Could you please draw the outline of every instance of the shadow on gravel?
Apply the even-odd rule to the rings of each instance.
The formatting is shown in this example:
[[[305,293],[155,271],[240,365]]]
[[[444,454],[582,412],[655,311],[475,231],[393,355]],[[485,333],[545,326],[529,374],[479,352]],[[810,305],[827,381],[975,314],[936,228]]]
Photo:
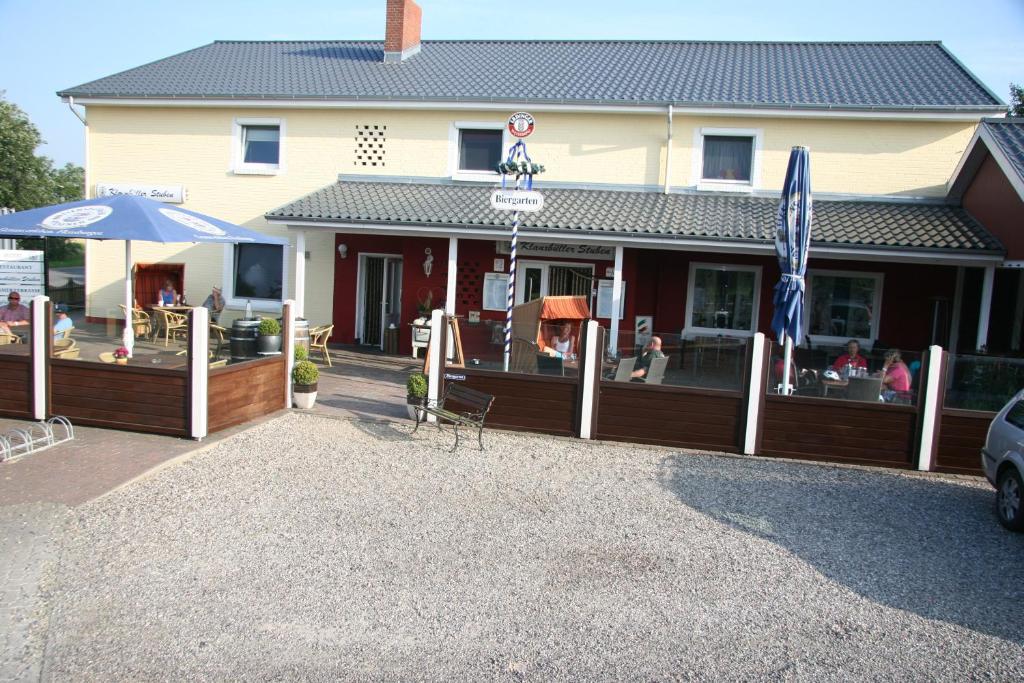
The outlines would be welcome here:
[[[662,461],[659,476],[661,484],[687,506],[733,528],[748,532],[788,550],[830,579],[877,603],[1024,644],[1024,622],[1019,617],[1024,595],[1024,536],[1004,531],[995,518],[992,491],[948,480],[900,476],[893,473],[822,467],[751,459],[711,458],[676,455]]]

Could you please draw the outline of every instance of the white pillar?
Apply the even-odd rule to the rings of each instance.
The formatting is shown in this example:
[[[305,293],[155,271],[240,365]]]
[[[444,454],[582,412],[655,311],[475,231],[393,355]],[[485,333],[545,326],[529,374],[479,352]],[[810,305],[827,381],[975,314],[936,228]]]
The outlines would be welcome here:
[[[189,347],[190,407],[191,411],[189,436],[197,441],[207,436],[208,424],[209,322],[209,310],[202,306],[191,309],[191,333],[188,341]]]
[[[292,373],[295,361],[294,355],[295,343],[295,301],[290,299],[284,302],[283,309],[283,317],[286,322],[291,322],[288,326],[289,332],[283,339],[283,353],[285,358],[286,370],[285,408],[292,408]]]
[[[984,276],[981,295],[976,345],[976,349],[979,350],[987,346],[988,338],[988,333],[994,282],[995,266],[989,266],[984,269]]]
[[[586,359],[582,366],[586,368],[586,373],[583,379],[581,415],[580,428],[580,437],[586,439],[592,438],[593,407],[595,393],[598,389],[596,379],[601,374],[593,372],[593,368],[602,366],[601,350],[597,348],[597,341],[599,326],[595,320],[587,321],[586,344],[583,353]]]
[[[920,448],[918,455],[917,469],[921,471],[930,471],[932,466],[932,454],[936,427],[942,406],[944,389],[939,383],[942,368],[943,350],[941,346],[933,345],[929,349],[926,386],[922,389],[924,393]]]
[[[457,272],[458,238],[452,236],[449,240],[448,260],[447,285],[445,307],[445,313],[450,316],[455,315],[456,284]]]
[[[428,352],[430,359],[428,369],[428,400],[435,404],[440,396],[441,375],[444,364],[444,350],[439,343],[442,335],[444,322],[443,311],[436,309],[431,312],[430,331],[430,336]],[[437,418],[432,415],[427,415],[427,422],[435,422]]]
[[[963,266],[958,266],[956,273],[956,280],[950,323],[949,347],[950,353],[955,354],[957,352],[959,337],[959,329],[961,320],[962,310],[963,290],[965,271]]]
[[[296,231],[295,264],[294,263],[295,277],[294,308],[294,317],[304,317],[305,273],[306,268],[305,257],[305,253],[306,249],[305,245],[306,231],[302,230]]]
[[[129,357],[133,357],[134,340],[133,314],[134,306],[132,287],[132,244],[131,240],[126,240],[125,245],[125,304],[126,308],[125,319],[125,328],[123,334],[123,345],[128,349]]]
[[[48,379],[46,375],[47,361],[47,340],[52,337],[52,331],[48,327],[47,312],[50,299],[44,295],[38,295],[33,298],[31,311],[32,379],[32,406],[33,420],[46,420],[46,400]]]
[[[767,337],[762,333],[758,332],[753,336],[752,351],[752,360],[750,370],[746,411],[746,422],[744,440],[744,454],[755,455],[757,428],[761,397],[766,388],[762,383],[764,372],[764,350]]]
[[[622,280],[623,247],[618,246],[615,248],[614,261],[614,270],[612,294],[612,305],[610,329],[608,344],[609,353],[617,354],[619,329],[620,324],[619,317],[619,313],[621,304]]]

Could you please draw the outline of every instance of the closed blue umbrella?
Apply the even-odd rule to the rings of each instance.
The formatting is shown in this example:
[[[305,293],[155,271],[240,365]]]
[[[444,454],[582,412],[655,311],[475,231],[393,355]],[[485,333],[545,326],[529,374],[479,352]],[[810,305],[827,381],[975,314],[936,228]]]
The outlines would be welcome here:
[[[0,216],[0,236],[35,237],[52,237],[105,240],[124,240],[126,244],[126,316],[125,344],[131,351],[134,341],[131,319],[133,304],[131,292],[131,244],[132,240],[162,243],[257,243],[287,245],[287,240],[268,236],[207,215],[185,209],[174,207],[142,197],[120,195],[85,200],[27,210]]]
[[[784,363],[782,393],[789,393],[792,348],[803,341],[803,310],[806,268],[809,250],[812,218],[812,202],[810,182],[809,150],[805,147],[797,146],[792,149],[788,165],[777,217],[776,236],[776,251],[782,276],[774,291],[772,328],[780,342],[784,344]]]

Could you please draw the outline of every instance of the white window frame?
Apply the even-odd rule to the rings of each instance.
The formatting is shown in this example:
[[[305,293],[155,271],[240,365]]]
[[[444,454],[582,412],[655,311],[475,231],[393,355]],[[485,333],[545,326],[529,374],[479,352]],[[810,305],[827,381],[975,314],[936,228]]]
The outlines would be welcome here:
[[[560,266],[574,268],[590,268],[593,282],[596,274],[593,263],[557,261],[548,261],[524,259],[517,261],[515,300],[516,305],[524,303],[525,289],[525,281],[524,272],[527,267],[540,268],[542,272],[541,277],[541,297],[549,296],[549,279],[551,266]],[[596,285],[592,285],[590,294],[588,298],[588,305],[592,307],[594,295],[596,291]]]
[[[715,263],[691,262],[689,266],[683,337],[707,336],[752,337],[757,330],[758,325],[761,294],[762,266]],[[692,325],[695,282],[696,271],[700,269],[728,272],[754,272],[753,303],[751,314],[751,325],[749,330],[743,330],[716,328],[710,328]]]
[[[482,310],[491,311],[506,311],[506,303],[509,274],[504,272],[488,272],[484,274],[484,281],[482,293],[481,304]],[[486,298],[487,282],[497,280],[501,281],[505,295],[501,298],[500,306],[496,307],[488,307]]]
[[[738,192],[748,193],[759,187],[760,174],[763,139],[763,129],[723,128],[702,127],[694,130],[692,174],[696,188],[703,191]],[[741,137],[753,137],[751,164],[751,176],[749,181],[714,179],[703,179],[704,153],[704,136]]]
[[[253,310],[261,312],[279,312],[282,308],[284,301],[290,297],[291,287],[289,267],[290,255],[294,253],[294,246],[289,244],[271,246],[280,246],[282,250],[282,296],[280,300],[268,299],[256,299],[240,298],[235,296],[234,287],[235,276],[234,269],[235,261],[234,257],[236,244],[225,244],[222,283],[222,292],[225,302],[225,307],[232,309],[244,309],[247,303],[251,301]]]
[[[878,337],[881,314],[881,307],[884,283],[884,272],[830,270],[826,269],[809,269],[807,275],[805,298],[805,312],[803,324],[804,335],[812,339],[812,347],[825,346],[843,346],[851,339],[856,339],[863,349],[870,351]],[[857,278],[870,278],[875,280],[876,284],[873,301],[873,314],[871,324],[871,338],[814,334],[809,331],[810,321],[810,311],[814,281],[817,276],[823,276]]]
[[[485,182],[500,182],[500,175],[496,172],[463,171],[459,169],[460,153],[460,131],[464,129],[501,130],[502,134],[501,150],[499,155],[499,159],[503,158],[506,151],[511,144],[511,136],[508,132],[506,122],[454,121],[449,125],[449,176],[456,181]]]
[[[285,155],[286,123],[284,118],[259,118],[246,117],[234,119],[232,125],[232,134],[231,163],[230,172],[237,175],[279,175],[285,173]],[[277,164],[252,163],[244,163],[243,134],[244,126],[277,126],[279,130],[279,160]]]

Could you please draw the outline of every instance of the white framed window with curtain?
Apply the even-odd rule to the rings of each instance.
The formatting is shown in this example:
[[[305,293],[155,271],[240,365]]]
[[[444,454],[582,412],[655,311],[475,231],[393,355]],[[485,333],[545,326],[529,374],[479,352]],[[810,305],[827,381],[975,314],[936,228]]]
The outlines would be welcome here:
[[[823,345],[842,345],[851,339],[857,339],[864,349],[871,349],[878,335],[884,276],[879,272],[866,272],[823,270],[808,270],[805,303],[804,330],[814,346]]]
[[[701,190],[711,190],[749,192],[755,187],[760,176],[760,161],[763,133],[762,129],[708,128],[697,128],[695,132],[693,166],[692,172],[697,188]]]
[[[232,142],[232,159],[231,172],[235,174],[252,175],[277,175],[284,171],[284,155],[285,121],[279,118],[236,118],[233,123]]]
[[[614,280],[602,279],[598,281],[596,309],[595,314],[597,318],[611,319],[613,307],[613,292]],[[619,320],[623,319],[624,313],[624,304],[626,297],[626,281],[621,283],[618,318]]]
[[[449,127],[449,174],[453,180],[480,181],[498,181],[500,177],[495,168],[511,144],[505,122],[455,121]]]
[[[507,273],[489,272],[484,275],[482,303],[483,310],[494,311],[502,311],[506,310],[507,291],[509,275]]]
[[[688,336],[752,336],[756,330],[759,312],[761,280],[761,267],[730,264],[690,263],[684,334]]]
[[[224,250],[224,264],[222,289],[226,306],[237,309],[243,308],[251,302],[254,311],[279,311],[283,302],[288,296],[289,254],[295,253],[289,248],[282,245],[256,244],[227,244]]]

